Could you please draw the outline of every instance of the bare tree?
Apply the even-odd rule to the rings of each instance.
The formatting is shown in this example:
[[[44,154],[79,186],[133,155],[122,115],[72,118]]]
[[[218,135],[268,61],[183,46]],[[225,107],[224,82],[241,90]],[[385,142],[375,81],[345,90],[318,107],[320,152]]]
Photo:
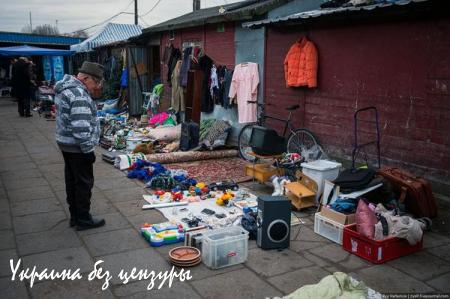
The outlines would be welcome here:
[[[78,30],[71,34],[72,37],[87,38],[88,38],[88,35],[86,31],[82,30]]]
[[[22,27],[21,32],[24,33],[32,33],[32,29],[30,25],[25,25],[27,26]]]
[[[60,35],[58,28],[49,24],[42,24],[44,25],[39,25],[34,28],[33,31],[34,34],[47,35]]]

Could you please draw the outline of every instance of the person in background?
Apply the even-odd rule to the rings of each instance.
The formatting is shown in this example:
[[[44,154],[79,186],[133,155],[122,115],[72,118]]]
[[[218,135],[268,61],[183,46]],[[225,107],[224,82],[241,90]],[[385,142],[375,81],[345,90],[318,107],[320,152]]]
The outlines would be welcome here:
[[[30,67],[29,60],[25,57],[20,57],[16,64],[15,62],[13,73],[14,81],[14,90],[15,96],[18,101],[18,112],[21,117],[31,117],[32,115],[30,112],[30,96],[31,80]]]
[[[11,88],[11,95],[14,99],[15,97],[15,80],[16,76],[15,71],[15,66],[17,62],[17,58],[16,60],[15,58],[10,60],[9,71],[9,76]]]
[[[38,87],[37,81],[36,68],[36,64],[32,61],[30,61],[29,69],[30,73],[30,99],[33,104],[33,106],[36,106],[37,104],[37,99],[36,95]]]
[[[76,77],[66,74],[61,81],[56,82],[55,88],[56,120],[56,141],[64,157],[66,193],[70,214],[70,227],[76,226],[76,230],[84,230],[99,227],[105,224],[104,219],[95,219],[90,215],[91,193],[94,184],[93,165],[96,159],[94,149],[99,140],[99,122],[97,116],[96,104],[93,99],[101,93],[103,82],[103,66],[99,64],[90,62],[84,62]]]

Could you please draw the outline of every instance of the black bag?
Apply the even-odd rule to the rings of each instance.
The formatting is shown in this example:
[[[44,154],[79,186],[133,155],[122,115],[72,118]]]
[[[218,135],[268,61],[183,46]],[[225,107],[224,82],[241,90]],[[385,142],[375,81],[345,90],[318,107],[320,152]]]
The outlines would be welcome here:
[[[361,190],[366,188],[373,179],[375,175],[375,170],[370,168],[361,168],[357,169],[348,169],[341,172],[334,182],[336,185],[340,186],[340,191],[343,193],[349,193],[355,191]]]
[[[199,140],[199,126],[197,123],[193,122],[184,122],[181,126],[180,148],[181,151],[187,151],[198,146]]]
[[[244,214],[241,219],[241,224],[243,228],[249,232],[249,239],[252,240],[256,240],[257,236],[257,231],[258,227],[257,222],[257,214],[254,212],[249,212],[245,214]]]

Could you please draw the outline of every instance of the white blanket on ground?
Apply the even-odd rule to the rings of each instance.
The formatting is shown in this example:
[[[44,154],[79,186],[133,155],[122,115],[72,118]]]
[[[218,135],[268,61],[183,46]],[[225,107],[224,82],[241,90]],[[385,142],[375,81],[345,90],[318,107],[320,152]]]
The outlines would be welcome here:
[[[243,214],[242,210],[236,207],[226,207],[217,205],[214,198],[209,198],[198,202],[191,202],[186,206],[180,206],[161,208],[157,208],[168,220],[183,223],[182,218],[193,218],[194,216],[202,219],[205,223],[213,228],[216,228],[228,226],[235,224],[240,224],[240,219]],[[212,210],[216,213],[210,216],[206,215],[200,212],[204,209],[208,209]],[[225,214],[227,217],[219,219],[214,215],[216,214]],[[144,195],[144,198],[148,203],[152,203],[148,200],[151,196]],[[234,222],[238,221],[238,223]]]

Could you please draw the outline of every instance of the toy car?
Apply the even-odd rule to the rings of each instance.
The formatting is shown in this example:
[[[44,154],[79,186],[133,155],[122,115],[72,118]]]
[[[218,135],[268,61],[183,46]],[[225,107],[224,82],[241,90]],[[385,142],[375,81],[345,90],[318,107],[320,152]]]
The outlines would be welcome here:
[[[231,180],[224,180],[226,181],[217,182],[209,184],[208,188],[212,191],[218,191],[218,190],[222,191],[231,190],[236,191],[239,189],[238,185],[235,181]]]

